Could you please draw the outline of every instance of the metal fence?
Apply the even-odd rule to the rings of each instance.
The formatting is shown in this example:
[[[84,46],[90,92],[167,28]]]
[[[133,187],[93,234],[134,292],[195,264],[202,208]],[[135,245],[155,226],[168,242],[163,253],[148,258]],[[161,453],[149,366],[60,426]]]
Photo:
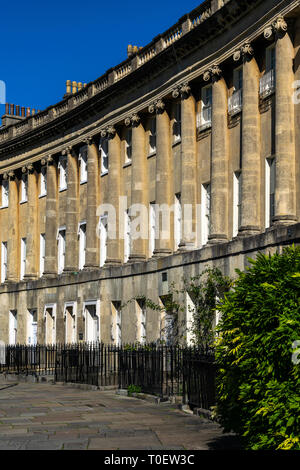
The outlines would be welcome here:
[[[183,397],[183,401],[194,407],[208,409],[215,404],[215,379],[216,369],[213,351],[202,351],[198,348],[160,345],[126,345],[121,346],[107,345],[100,343],[82,343],[76,344],[41,345],[29,346],[25,345],[5,346],[5,363],[0,364],[0,372],[39,375],[52,374],[57,382],[70,382],[88,384],[99,386],[115,385],[121,388],[127,388],[131,385],[139,386],[142,392],[153,394],[163,397],[178,395]]]

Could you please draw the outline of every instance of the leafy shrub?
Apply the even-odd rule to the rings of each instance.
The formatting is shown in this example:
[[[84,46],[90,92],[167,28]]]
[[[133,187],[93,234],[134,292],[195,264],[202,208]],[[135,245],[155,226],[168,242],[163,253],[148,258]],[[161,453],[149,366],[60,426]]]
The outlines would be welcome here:
[[[134,384],[130,385],[129,385],[127,390],[128,394],[128,396],[132,396],[133,393],[141,393],[141,387],[136,385],[132,385]]]
[[[246,448],[255,450],[260,449],[300,449],[300,365],[292,361],[292,346],[294,341],[300,340],[300,247],[285,248],[282,255],[276,254],[269,256],[258,254],[256,261],[250,260],[251,266],[244,272],[237,271],[239,276],[234,285],[234,289],[228,293],[218,307],[222,314],[222,318],[218,326],[219,338],[216,351],[219,370],[217,380],[219,396],[217,410],[221,423],[226,431],[232,430],[244,437]]]

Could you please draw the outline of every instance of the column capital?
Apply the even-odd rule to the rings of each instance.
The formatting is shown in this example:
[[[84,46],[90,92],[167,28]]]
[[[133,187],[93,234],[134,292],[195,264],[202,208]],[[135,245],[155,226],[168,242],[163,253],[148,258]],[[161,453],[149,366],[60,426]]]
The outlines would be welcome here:
[[[191,88],[188,82],[184,82],[175,88],[174,88],[172,92],[172,97],[175,99],[177,99],[180,95],[182,99],[189,97],[189,96],[191,92]]]
[[[264,31],[264,35],[265,39],[272,40],[274,34],[276,38],[280,37],[283,37],[286,33],[288,29],[288,25],[287,22],[283,16],[279,16],[270,24],[272,25],[267,26]]]
[[[207,82],[211,80],[214,81],[218,80],[221,76],[222,75],[222,71],[218,64],[214,64],[207,70],[203,73],[203,79],[206,83]]]
[[[73,146],[68,146],[62,150],[62,155],[64,156],[70,154],[72,155],[74,150]]]
[[[26,168],[27,168],[27,172],[30,174],[32,174],[34,172],[35,168],[33,164],[28,164]]]
[[[46,158],[46,162],[47,166],[52,165],[55,163],[54,160],[53,156],[52,155],[48,155]]]
[[[112,125],[109,126],[101,130],[100,131],[100,135],[102,139],[108,138],[106,139],[112,139],[116,134],[116,130],[114,126]]]
[[[240,48],[234,52],[233,56],[233,60],[236,62],[240,61],[241,58],[246,59],[252,58],[253,54],[254,56],[254,51],[252,46],[250,42],[245,42]]]
[[[132,127],[137,126],[140,122],[140,115],[139,117],[138,113],[135,113],[125,119],[125,124],[127,127],[132,126]]]
[[[8,179],[10,180],[14,180],[16,176],[15,171],[11,170],[6,174],[8,175]]]
[[[165,102],[161,99],[154,101],[153,103],[149,105],[148,110],[150,114],[156,113],[157,114],[162,113],[165,109]]]
[[[88,146],[90,146],[94,144],[95,143],[95,139],[94,136],[90,136],[86,138],[82,141]]]

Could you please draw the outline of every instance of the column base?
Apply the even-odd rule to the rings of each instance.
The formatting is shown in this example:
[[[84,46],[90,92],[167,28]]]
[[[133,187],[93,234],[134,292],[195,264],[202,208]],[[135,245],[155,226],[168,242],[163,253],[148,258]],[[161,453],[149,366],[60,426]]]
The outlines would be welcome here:
[[[100,268],[100,266],[96,265],[86,265],[84,266],[82,271],[86,272],[88,271],[92,271],[99,270]]]
[[[168,249],[156,249],[158,250],[154,250],[152,258],[157,258],[164,257],[172,255],[172,250]]]
[[[131,254],[127,262],[128,264],[132,263],[145,262],[147,259],[145,255],[133,254]]]
[[[182,252],[195,250],[196,248],[195,244],[194,242],[182,241],[181,241],[178,247],[178,251]]]
[[[42,276],[42,278],[43,278],[49,279],[56,278],[58,277],[58,273],[56,272],[44,272]]]
[[[63,272],[60,274],[63,275],[76,274],[80,271],[78,267],[67,267],[69,268],[65,268]]]
[[[228,243],[228,239],[227,235],[223,234],[210,234],[208,238],[208,245],[212,245],[219,244]]]
[[[272,219],[273,226],[274,225],[291,225],[298,222],[297,217],[294,215],[280,215],[278,216],[274,216]]]
[[[104,266],[105,267],[113,267],[117,266],[118,267],[122,265],[122,261],[118,259],[108,258],[110,259],[106,259]]]
[[[239,238],[256,235],[260,233],[261,233],[261,228],[257,226],[244,226],[240,227],[237,237],[238,238]]]
[[[23,282],[19,279],[6,279],[4,282],[4,284],[10,284],[14,283]]]
[[[38,279],[38,276],[36,274],[28,273],[29,274],[25,274],[23,280],[24,281],[33,281]]]

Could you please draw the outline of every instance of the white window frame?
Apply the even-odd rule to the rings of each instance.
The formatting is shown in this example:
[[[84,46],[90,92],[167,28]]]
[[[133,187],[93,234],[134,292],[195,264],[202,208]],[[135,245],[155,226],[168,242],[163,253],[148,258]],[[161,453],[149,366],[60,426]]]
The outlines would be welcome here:
[[[182,212],[181,199],[181,195],[182,194],[179,193],[175,194],[174,211],[174,236],[175,252],[178,248],[182,238]]]
[[[173,143],[177,143],[181,141],[181,102],[177,102],[174,106],[174,112],[173,131]]]
[[[211,84],[206,86],[202,87],[201,92],[200,111],[197,116],[197,127],[201,130],[203,130],[207,128],[210,128],[212,123],[212,88]],[[210,95],[210,102],[208,99],[208,95]],[[208,102],[210,104],[204,104]],[[208,92],[209,89],[209,94]]]
[[[241,196],[242,178],[241,173],[242,172],[238,171],[233,173],[233,179],[233,237],[237,237],[240,226],[241,220]]]
[[[107,138],[104,138],[100,140],[99,150],[100,154],[101,168],[101,176],[108,174],[109,168],[109,143]]]
[[[12,309],[14,310],[9,310],[9,343],[10,345],[14,345],[17,344],[17,339],[18,323],[18,319],[17,310]]]
[[[155,115],[154,117],[150,118],[149,127],[149,144],[148,155],[152,155],[156,154],[156,124],[157,126],[156,117]]]
[[[125,142],[125,163],[130,163],[132,160],[132,128],[130,127],[126,129]]]
[[[271,219],[274,214],[275,208],[272,209],[271,204],[272,206],[272,199],[275,205],[275,195],[276,173],[276,162],[275,158],[267,158],[265,161],[265,227],[266,229],[270,227],[272,223]]]
[[[71,301],[69,302],[65,302],[64,306],[64,310],[65,336],[65,343],[70,343],[70,341],[68,341],[68,328],[67,330],[68,324],[68,315],[69,313],[67,309],[72,308],[72,325],[71,339],[71,343],[76,343],[77,339],[77,302],[75,301]]]
[[[100,267],[103,267],[106,261],[107,257],[107,248],[108,228],[108,216],[107,214],[103,214],[100,218]]]
[[[27,174],[23,174],[21,180],[21,198],[20,203],[24,203],[28,201],[28,176]]]
[[[48,303],[50,304],[45,304],[44,308],[44,312],[45,332],[45,344],[52,344],[52,345],[56,344],[56,310],[57,306],[56,303]],[[52,328],[51,335],[51,339],[50,343],[47,342],[48,330],[48,318],[47,314],[51,315],[52,323]],[[51,309],[52,313],[51,314],[47,311]]]
[[[68,169],[68,164],[67,156],[61,155],[59,158],[58,168],[59,170],[59,191],[63,191],[67,189],[67,183],[68,175],[67,177]]]
[[[5,241],[1,243],[1,283],[4,283],[7,278],[7,241]]]
[[[186,293],[186,309],[185,307],[186,313],[186,341],[188,346],[195,344],[195,337],[193,331],[192,331],[195,312],[195,304],[191,296],[187,291]]]
[[[145,301],[137,299],[136,301],[137,321],[137,341],[141,344],[145,344],[146,340],[147,332],[147,313]]]
[[[37,309],[28,309],[27,312],[27,344],[33,346],[37,344],[37,328],[38,324],[37,317]],[[35,338],[33,338],[34,334],[34,329],[36,329]],[[35,313],[36,315],[36,322],[34,319]],[[35,339],[34,341],[32,340]]]
[[[79,249],[79,262],[78,267],[79,265],[79,270],[82,270],[84,268],[86,259],[86,231],[87,225],[86,221],[83,221],[78,224]],[[83,227],[85,227],[85,230],[83,230]]]
[[[21,252],[20,267],[20,280],[23,280],[24,277],[26,272],[26,255],[27,241],[25,237],[23,238],[21,238],[21,247],[20,254]]]
[[[87,337],[88,329],[88,319],[86,313],[86,307],[91,306],[95,306],[95,314],[98,318],[96,340],[100,342],[101,338],[101,333],[100,312],[100,301],[99,299],[97,300],[92,300],[84,301],[83,304],[83,308],[82,315],[85,321],[85,340],[86,342],[90,342]]]
[[[117,346],[121,346],[122,342],[122,319],[121,302],[118,302],[115,301],[111,302],[111,339],[113,343]]]
[[[131,252],[131,223],[129,214],[129,210],[124,211],[124,262],[126,263],[129,259]]]
[[[58,274],[60,274],[63,272],[65,265],[65,260],[66,240],[66,226],[62,226],[58,228],[57,235],[58,247],[57,251],[58,267]],[[64,232],[64,236],[63,238],[62,232]]]
[[[3,179],[2,182],[2,203],[1,207],[4,208],[8,207],[9,203],[9,181]]]
[[[260,79],[260,95],[263,97],[269,96],[271,94],[275,91],[276,81],[276,55],[275,44],[273,44],[267,48],[265,53],[266,61],[265,73]]]
[[[40,192],[39,197],[43,197],[47,195],[47,168],[46,166],[42,166],[41,168],[40,177]]]
[[[210,235],[210,217],[211,203],[210,205],[211,197],[211,187],[210,183],[206,183],[208,184],[202,184],[201,187],[201,242],[202,246],[206,245],[208,241],[209,233]]]
[[[87,146],[83,146],[85,147],[81,147],[79,153],[80,173],[80,184],[82,184],[86,183],[88,179],[88,175],[87,168],[88,162],[87,157],[88,159],[87,152],[88,154]]]
[[[45,254],[46,240],[45,233],[41,233],[40,236],[40,257],[39,255],[40,261],[40,265],[39,263],[40,268],[39,269],[40,273],[40,277],[42,277],[44,273],[45,265]]]
[[[157,223],[156,216],[155,202],[151,203],[150,202],[149,209],[149,255],[150,259],[153,256],[155,248],[156,234]]]

